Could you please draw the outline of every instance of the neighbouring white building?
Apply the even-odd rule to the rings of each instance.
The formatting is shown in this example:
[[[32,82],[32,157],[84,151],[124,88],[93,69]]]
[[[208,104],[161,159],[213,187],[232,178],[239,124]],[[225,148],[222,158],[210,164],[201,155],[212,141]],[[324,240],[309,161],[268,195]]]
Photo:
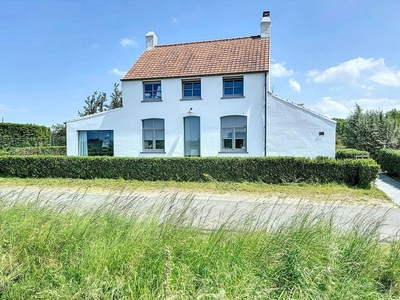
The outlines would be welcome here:
[[[166,45],[157,45],[157,35],[153,32],[146,33],[146,50],[122,79],[123,107],[73,120],[67,121],[67,155],[111,155],[123,157],[142,157],[271,156],[300,156],[309,157],[324,156],[335,157],[335,142],[336,122],[332,120],[272,94],[269,90],[270,80],[270,35],[271,21],[269,12],[264,12],[261,22],[261,34],[256,36],[218,40]]]

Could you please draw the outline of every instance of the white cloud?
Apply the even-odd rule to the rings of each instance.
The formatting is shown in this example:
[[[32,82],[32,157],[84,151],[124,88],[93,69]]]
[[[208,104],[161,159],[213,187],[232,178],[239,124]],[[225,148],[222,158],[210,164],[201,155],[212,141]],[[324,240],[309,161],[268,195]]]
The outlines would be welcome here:
[[[124,76],[126,73],[126,71],[121,71],[117,68],[113,68],[115,69],[109,71],[108,73],[117,74],[115,75]]]
[[[385,112],[393,109],[400,110],[400,97],[399,99],[379,98],[359,98],[361,99],[356,99],[352,100],[353,105],[354,107],[354,103],[356,103],[360,105],[362,109],[371,110],[381,110]]]
[[[299,92],[301,91],[301,87],[299,83],[295,80],[294,79],[290,79],[289,82],[291,87],[294,91]]]
[[[271,76],[274,77],[279,77],[292,76],[294,72],[292,71],[294,70],[287,70],[285,66],[285,62],[281,63],[275,63],[271,64]]]
[[[175,17],[171,17],[171,21],[174,25],[175,24],[178,22],[178,19]]]
[[[320,112],[330,117],[336,117],[345,118],[349,114],[352,104],[347,102],[347,106],[337,101],[333,100],[329,97],[324,97],[319,101],[318,101],[316,105],[312,105],[311,108],[316,111]]]
[[[376,74],[371,77],[371,80],[377,83],[382,85],[400,87],[400,71],[397,71],[389,69],[390,68],[385,67]]]
[[[356,84],[358,79],[362,76],[362,72],[367,71],[372,71],[379,67],[383,67],[385,64],[382,58],[376,60],[372,58],[366,59],[359,57],[360,58],[353,59],[327,69],[324,71],[313,70],[309,71],[307,75],[313,82],[320,83],[343,83]]]
[[[318,83],[336,83],[358,85],[362,88],[372,89],[373,88],[365,83],[376,83],[382,85],[400,87],[400,71],[390,67],[386,66],[385,62],[383,58],[376,59],[370,58],[367,59],[360,57],[342,63],[336,66],[331,67],[323,71],[311,70],[307,73],[309,80]]]
[[[136,47],[138,44],[136,40],[136,38],[128,39],[130,38],[125,38],[121,40],[120,43],[123,47]]]

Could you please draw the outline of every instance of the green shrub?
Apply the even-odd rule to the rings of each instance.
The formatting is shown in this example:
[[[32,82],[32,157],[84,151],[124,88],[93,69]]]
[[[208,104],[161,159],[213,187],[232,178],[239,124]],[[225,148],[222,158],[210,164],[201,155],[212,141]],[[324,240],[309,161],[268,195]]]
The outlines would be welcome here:
[[[39,178],[56,177],[90,179],[95,178],[117,178],[153,181],[203,181],[207,180],[241,182],[261,182],[274,184],[300,182],[329,183],[335,182],[352,186],[369,187],[370,183],[377,177],[379,167],[373,159],[362,160],[351,160],[317,159],[286,157],[219,158],[214,157],[202,158],[137,158],[103,157],[33,156],[0,156],[0,175],[16,177],[34,177]]]
[[[342,148],[344,149],[337,150],[336,153],[336,159],[355,159],[361,157],[368,157],[370,156],[368,151],[358,150],[359,149],[346,148]]]
[[[51,133],[50,128],[43,126],[31,124],[0,123],[0,149],[8,149],[12,147],[27,147],[50,146],[51,140]]]
[[[29,147],[13,148],[9,149],[8,154],[13,155],[62,155],[66,155],[66,146],[52,146],[50,147]]]
[[[378,161],[381,166],[382,170],[387,171],[389,175],[399,177],[400,175],[400,150],[384,149],[383,149],[379,151],[378,157]]]

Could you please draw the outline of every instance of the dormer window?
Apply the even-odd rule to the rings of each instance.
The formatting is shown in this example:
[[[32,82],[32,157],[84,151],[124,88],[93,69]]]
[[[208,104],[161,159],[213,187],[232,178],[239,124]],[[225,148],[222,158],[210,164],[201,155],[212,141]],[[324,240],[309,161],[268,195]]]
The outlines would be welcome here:
[[[229,98],[236,97],[243,97],[244,95],[244,91],[243,76],[239,77],[228,77],[223,79],[223,97]]]
[[[144,100],[142,101],[161,101],[162,98],[160,97],[162,96],[161,91],[161,82],[159,81],[155,82],[144,82],[143,87],[144,85]]]

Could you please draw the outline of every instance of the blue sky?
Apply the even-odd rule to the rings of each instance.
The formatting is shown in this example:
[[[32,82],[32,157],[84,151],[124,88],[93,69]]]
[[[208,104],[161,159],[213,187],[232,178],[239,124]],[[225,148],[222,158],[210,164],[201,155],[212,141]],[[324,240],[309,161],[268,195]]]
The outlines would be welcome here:
[[[166,44],[259,35],[262,11],[271,10],[272,27],[271,50],[272,64],[271,68],[273,93],[330,117],[347,117],[356,102],[366,109],[400,109],[400,0],[390,0],[206,0],[200,1],[184,0],[111,1],[95,0],[0,0],[0,117],[4,122],[37,124],[48,126],[78,117],[78,110],[82,110],[85,98],[95,91],[112,92],[113,86],[139,57],[145,48],[145,34],[151,30],[157,32],[159,44]]]

